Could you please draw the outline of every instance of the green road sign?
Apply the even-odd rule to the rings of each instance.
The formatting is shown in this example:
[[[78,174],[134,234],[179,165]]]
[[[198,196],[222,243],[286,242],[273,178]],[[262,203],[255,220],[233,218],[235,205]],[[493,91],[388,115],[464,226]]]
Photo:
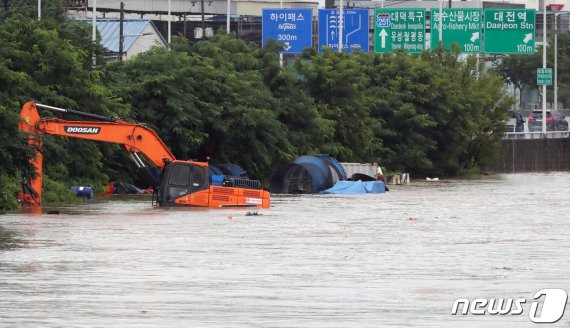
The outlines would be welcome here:
[[[377,8],[374,13],[374,48],[375,52],[380,53],[402,50],[412,53],[420,53],[425,50],[425,9],[389,9]]]
[[[443,44],[447,50],[452,43],[457,43],[462,53],[478,53],[482,52],[481,42],[482,26],[482,9],[443,9],[442,20],[443,34],[442,32]],[[431,23],[431,49],[438,47],[439,38],[440,20],[439,9],[431,9],[432,16]]]
[[[540,86],[544,86],[544,85],[548,86],[552,85],[552,69],[550,68],[537,68],[537,85]]]
[[[485,53],[494,54],[535,54],[535,17],[536,11],[533,9],[485,9],[484,14],[484,22],[485,40],[484,49]]]

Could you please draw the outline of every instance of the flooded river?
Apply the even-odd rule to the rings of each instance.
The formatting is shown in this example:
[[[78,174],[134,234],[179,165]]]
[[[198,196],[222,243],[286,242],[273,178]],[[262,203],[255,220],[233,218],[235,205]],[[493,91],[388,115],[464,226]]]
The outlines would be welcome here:
[[[570,173],[502,175],[434,182],[416,181],[405,187],[394,187],[388,194],[357,196],[352,195],[274,196],[271,210],[259,211],[260,216],[247,216],[245,210],[193,210],[152,208],[148,199],[114,199],[59,208],[60,214],[9,214],[0,216],[0,327],[405,327],[536,327],[529,319],[529,309],[535,292],[544,288],[561,288],[570,291]],[[522,315],[450,315],[453,303],[456,298],[526,298]],[[570,310],[566,304],[566,312],[560,322],[542,327],[570,327]]]

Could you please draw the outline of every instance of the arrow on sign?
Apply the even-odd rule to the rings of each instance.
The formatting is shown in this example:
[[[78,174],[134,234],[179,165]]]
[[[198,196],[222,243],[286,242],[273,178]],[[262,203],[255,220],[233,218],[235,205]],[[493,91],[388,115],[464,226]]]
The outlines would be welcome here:
[[[472,37],[470,39],[471,42],[474,42],[479,39],[479,32],[474,32],[473,34],[472,32]]]
[[[290,46],[289,42],[285,42],[284,45],[284,50],[289,51],[287,50],[291,49],[291,44]]]
[[[532,33],[528,33],[530,34],[526,34],[524,39],[523,41],[525,44],[532,40]]]
[[[386,46],[386,38],[388,34],[385,29],[382,29],[379,35],[381,38],[381,48],[385,48]]]

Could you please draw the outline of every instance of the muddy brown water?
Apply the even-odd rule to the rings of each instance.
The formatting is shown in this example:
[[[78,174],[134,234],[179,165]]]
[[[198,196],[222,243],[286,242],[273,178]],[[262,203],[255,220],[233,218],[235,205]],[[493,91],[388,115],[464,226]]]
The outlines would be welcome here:
[[[197,210],[152,208],[147,198],[110,198],[97,202],[43,209],[61,212],[57,215],[17,213],[0,215],[0,327],[441,327],[536,327],[528,318],[530,303],[536,291],[545,288],[562,288],[570,293],[570,173],[496,175],[467,179],[450,179],[437,182],[413,181],[411,186],[395,187],[388,194],[356,196],[350,195],[273,196],[271,209],[258,212],[260,216],[247,216],[246,210]],[[522,315],[451,315],[452,302],[458,298],[521,298],[528,299]],[[543,327],[570,327],[570,310],[567,305],[565,316],[555,324]]]

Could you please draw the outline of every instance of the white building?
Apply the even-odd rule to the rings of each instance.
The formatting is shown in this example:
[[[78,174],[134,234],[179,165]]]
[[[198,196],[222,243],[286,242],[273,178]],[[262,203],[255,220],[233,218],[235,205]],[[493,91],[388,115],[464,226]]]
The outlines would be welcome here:
[[[152,21],[143,19],[125,19],[123,22],[123,32],[122,59],[125,60],[144,52],[148,51],[153,46],[168,46],[166,42]],[[120,47],[121,40],[120,35],[120,19],[97,19],[96,22],[98,33],[101,38],[101,45],[108,51],[107,55],[108,59],[119,59]],[[91,24],[91,20],[83,19],[77,19],[79,21]]]

